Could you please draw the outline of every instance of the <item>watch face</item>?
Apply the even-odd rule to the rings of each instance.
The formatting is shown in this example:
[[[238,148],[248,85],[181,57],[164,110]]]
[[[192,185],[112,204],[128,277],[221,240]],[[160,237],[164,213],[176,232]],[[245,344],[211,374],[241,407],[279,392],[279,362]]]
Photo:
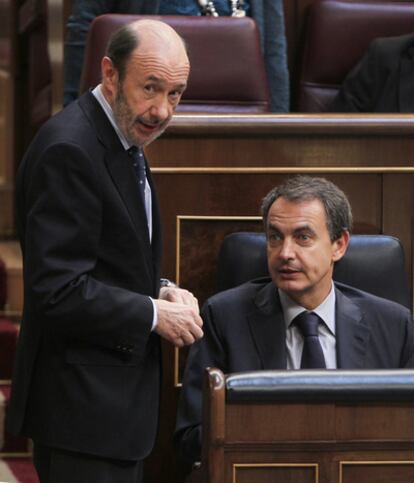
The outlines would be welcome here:
[[[160,281],[160,286],[163,287],[174,287],[177,285],[171,281],[170,280],[165,278],[161,278]]]

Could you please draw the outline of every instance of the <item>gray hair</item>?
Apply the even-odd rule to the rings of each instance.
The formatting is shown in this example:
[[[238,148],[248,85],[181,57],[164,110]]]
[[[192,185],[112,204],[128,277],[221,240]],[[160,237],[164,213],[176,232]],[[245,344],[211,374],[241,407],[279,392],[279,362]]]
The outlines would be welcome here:
[[[323,178],[314,177],[299,175],[287,179],[287,181],[271,190],[263,199],[261,209],[265,230],[267,229],[267,224],[268,214],[271,206],[278,198],[282,197],[291,202],[300,202],[314,200],[320,200],[324,206],[327,222],[327,226],[330,236],[331,241],[335,241],[341,236],[343,232],[352,230],[352,212],[350,204],[344,192],[338,188],[335,184]]]
[[[139,46],[139,38],[137,32],[129,26],[128,23],[113,33],[110,38],[107,47],[105,55],[110,58],[115,68],[118,70],[119,80],[121,83],[125,77],[127,64],[133,51]]]

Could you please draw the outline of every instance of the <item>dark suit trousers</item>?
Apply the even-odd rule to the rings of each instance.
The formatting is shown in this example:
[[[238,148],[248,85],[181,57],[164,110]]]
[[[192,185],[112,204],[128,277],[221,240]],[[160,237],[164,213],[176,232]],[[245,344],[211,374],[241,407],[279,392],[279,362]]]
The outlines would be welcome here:
[[[142,483],[142,470],[143,466],[142,461],[125,461],[112,459],[108,459],[46,446],[34,443],[33,454],[34,464],[39,477],[40,483]]]

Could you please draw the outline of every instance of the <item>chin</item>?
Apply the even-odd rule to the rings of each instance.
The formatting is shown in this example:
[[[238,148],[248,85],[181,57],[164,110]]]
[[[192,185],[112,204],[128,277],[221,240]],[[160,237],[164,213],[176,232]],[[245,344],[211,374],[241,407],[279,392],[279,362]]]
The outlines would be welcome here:
[[[295,294],[299,294],[303,293],[305,289],[302,285],[295,283],[283,281],[278,282],[280,283],[276,283],[277,287],[282,290],[287,294],[292,297],[293,296],[295,296]]]
[[[149,144],[158,138],[164,132],[165,128],[163,128],[163,129],[156,132],[150,135],[147,139],[143,141],[143,146],[145,146]]]

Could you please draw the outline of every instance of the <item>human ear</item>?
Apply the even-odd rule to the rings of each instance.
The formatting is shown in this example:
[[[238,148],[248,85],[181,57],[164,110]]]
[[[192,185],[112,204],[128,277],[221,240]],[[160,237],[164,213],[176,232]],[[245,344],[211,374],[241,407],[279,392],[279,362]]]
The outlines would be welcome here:
[[[346,230],[344,230],[339,238],[332,243],[332,260],[335,262],[339,260],[345,255],[347,248],[349,244],[350,236],[349,232]]]
[[[114,65],[112,61],[109,57],[105,56],[101,62],[101,67],[102,83],[105,94],[112,100],[115,96],[117,91],[118,81],[118,72]]]

